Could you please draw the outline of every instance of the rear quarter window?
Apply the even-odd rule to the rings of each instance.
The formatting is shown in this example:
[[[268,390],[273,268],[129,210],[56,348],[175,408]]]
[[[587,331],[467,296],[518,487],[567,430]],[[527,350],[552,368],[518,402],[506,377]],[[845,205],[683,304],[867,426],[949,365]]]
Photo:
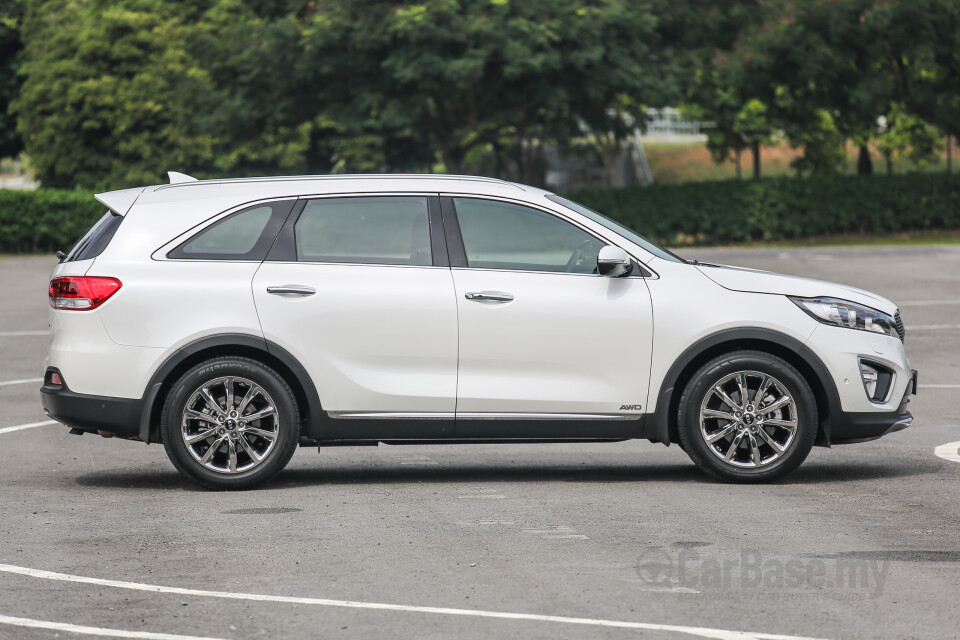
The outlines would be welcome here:
[[[257,204],[223,218],[202,230],[166,255],[169,259],[262,261],[273,243],[284,221],[294,205],[294,200]]]

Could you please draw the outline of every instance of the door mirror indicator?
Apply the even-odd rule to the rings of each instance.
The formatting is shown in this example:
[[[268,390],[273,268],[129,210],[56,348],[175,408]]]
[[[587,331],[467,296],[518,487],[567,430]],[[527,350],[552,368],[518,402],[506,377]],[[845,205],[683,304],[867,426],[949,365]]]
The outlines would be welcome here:
[[[598,255],[597,266],[597,271],[600,275],[608,277],[621,277],[630,274],[633,269],[633,263],[629,255],[622,249],[615,246],[608,245],[601,248]]]

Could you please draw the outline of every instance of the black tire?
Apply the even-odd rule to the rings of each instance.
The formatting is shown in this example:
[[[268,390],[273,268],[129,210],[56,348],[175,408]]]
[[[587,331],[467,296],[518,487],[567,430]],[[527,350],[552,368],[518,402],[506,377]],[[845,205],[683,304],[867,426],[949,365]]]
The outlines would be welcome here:
[[[244,490],[263,483],[281,471],[287,464],[298,446],[300,423],[299,409],[293,392],[285,380],[273,369],[255,360],[243,357],[218,357],[204,362],[192,368],[174,383],[163,405],[160,429],[165,450],[172,463],[182,474],[206,488],[220,490]],[[230,424],[230,430],[220,429],[208,439],[190,447],[186,442],[182,428],[187,401],[202,402],[193,395],[203,386],[224,378],[239,379],[231,383],[239,392],[251,387],[242,385],[241,380],[250,382],[262,389],[263,395],[254,395],[254,400],[244,411],[252,414],[255,401],[263,408],[273,406],[274,416],[262,419],[270,421],[268,426],[261,420],[250,421],[249,426],[259,428],[267,437],[256,436],[255,431],[245,432],[242,444],[239,440],[243,415],[232,421],[226,411],[224,416]],[[223,441],[212,454],[209,464],[221,459],[228,468],[219,471],[210,469],[196,457],[205,445],[208,452],[221,436],[228,438],[234,433],[233,442]],[[208,424],[212,430],[219,427],[214,421],[197,420],[189,422],[198,432]],[[238,452],[232,456],[237,471],[229,471],[230,448]],[[227,409],[225,392],[222,399],[213,398],[221,409]],[[253,467],[245,470],[237,463],[238,459]],[[262,460],[255,460],[253,453],[264,453]],[[210,418],[215,417],[212,409],[208,409]],[[243,445],[253,447],[249,453]]]
[[[804,377],[785,360],[765,352],[744,350],[721,355],[708,362],[695,373],[686,386],[679,402],[678,431],[681,446],[700,469],[713,476],[724,480],[747,483],[768,482],[782,477],[799,466],[809,454],[817,435],[818,417],[814,394]],[[713,392],[714,387],[730,376],[722,390],[731,389],[726,397],[745,410],[738,412]],[[759,406],[752,405],[765,379],[763,375],[773,379],[772,389],[760,401]],[[736,420],[708,417],[701,420],[701,412],[706,411],[722,411],[737,416]],[[787,394],[793,402],[764,415],[763,409],[783,399]],[[739,373],[745,373],[746,394],[739,393]],[[718,435],[728,429],[730,433],[710,445],[706,437]],[[732,462],[723,460],[724,448],[728,456],[733,449]],[[782,452],[777,451],[764,436],[783,448]],[[794,421],[796,425],[792,437],[787,427]],[[756,454],[750,446],[751,439],[759,445]],[[741,403],[741,395],[746,395],[746,404]],[[758,456],[761,464],[755,465]]]

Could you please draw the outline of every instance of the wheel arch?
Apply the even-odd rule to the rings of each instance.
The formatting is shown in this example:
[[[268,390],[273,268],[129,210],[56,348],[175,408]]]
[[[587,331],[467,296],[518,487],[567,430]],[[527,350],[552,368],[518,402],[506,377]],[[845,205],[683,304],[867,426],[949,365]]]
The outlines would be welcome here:
[[[781,358],[796,368],[807,381],[814,393],[817,406],[819,422],[816,444],[826,446],[830,444],[830,419],[842,412],[839,396],[828,369],[814,352],[794,338],[774,330],[762,328],[740,328],[721,331],[701,339],[683,352],[675,361],[666,374],[657,393],[657,407],[647,433],[648,439],[666,444],[678,442],[678,428],[677,417],[682,391],[699,368],[714,357],[742,350],[754,350],[763,351]]]
[[[263,338],[246,334],[222,334],[202,338],[183,346],[168,357],[152,376],[145,393],[140,426],[140,439],[147,443],[160,441],[159,424],[161,410],[173,383],[190,368],[206,360],[222,356],[241,356],[253,358],[274,369],[285,379],[293,391],[300,409],[301,419],[300,432],[304,433],[324,415],[316,388],[306,370],[294,356],[278,345]]]

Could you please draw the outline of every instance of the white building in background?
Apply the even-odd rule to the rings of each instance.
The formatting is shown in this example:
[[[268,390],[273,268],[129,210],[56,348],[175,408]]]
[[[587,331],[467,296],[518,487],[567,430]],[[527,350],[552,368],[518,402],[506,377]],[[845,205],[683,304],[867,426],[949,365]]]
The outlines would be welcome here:
[[[668,107],[659,109],[646,109],[645,131],[635,128],[632,136],[624,142],[623,150],[616,162],[615,176],[612,185],[604,167],[596,161],[594,154],[562,154],[552,145],[546,145],[546,168],[544,181],[547,188],[564,193],[586,188],[621,187],[640,185],[647,186],[653,183],[653,177],[643,143],[676,144],[705,143],[707,138],[703,131],[716,125],[712,122],[684,119],[678,108]]]

